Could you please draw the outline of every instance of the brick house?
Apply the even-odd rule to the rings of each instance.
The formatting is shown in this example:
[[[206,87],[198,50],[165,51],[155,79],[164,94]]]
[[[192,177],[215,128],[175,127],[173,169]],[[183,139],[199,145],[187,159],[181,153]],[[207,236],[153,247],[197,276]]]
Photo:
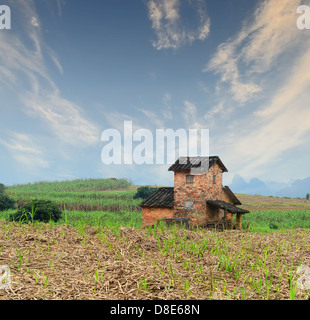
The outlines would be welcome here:
[[[185,220],[189,221],[190,226],[221,226],[231,230],[234,226],[234,215],[236,215],[236,228],[241,228],[242,220],[242,215],[249,212],[236,206],[242,204],[228,186],[223,187],[222,180],[223,173],[228,171],[218,156],[211,156],[209,157],[195,157],[179,158],[167,171],[174,171],[174,187],[166,187],[160,188],[154,193],[140,204],[142,208],[143,226],[153,225],[155,220],[162,219],[170,221],[186,218]]]

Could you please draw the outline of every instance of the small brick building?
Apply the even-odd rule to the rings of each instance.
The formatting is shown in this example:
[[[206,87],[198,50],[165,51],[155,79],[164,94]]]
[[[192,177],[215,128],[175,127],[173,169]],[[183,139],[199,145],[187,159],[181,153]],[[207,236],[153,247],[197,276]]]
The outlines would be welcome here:
[[[159,189],[141,203],[143,220],[143,226],[154,225],[155,220],[163,219],[167,221],[170,220],[177,220],[180,218],[187,218],[191,226],[206,226],[219,225],[231,230],[234,226],[234,215],[236,215],[236,228],[241,228],[242,220],[242,215],[249,212],[238,207],[241,203],[228,186],[223,187],[222,180],[223,173],[228,171],[218,156],[211,156],[209,157],[195,157],[179,158],[168,170],[174,172],[174,187],[164,187]]]

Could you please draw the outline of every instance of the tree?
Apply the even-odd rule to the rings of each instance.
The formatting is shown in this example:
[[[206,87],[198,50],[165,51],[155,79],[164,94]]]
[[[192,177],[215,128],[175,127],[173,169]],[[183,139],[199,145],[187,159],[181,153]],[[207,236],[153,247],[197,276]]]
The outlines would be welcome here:
[[[157,188],[155,187],[143,186],[138,188],[136,193],[133,198],[135,199],[142,198],[140,199],[145,199],[147,198],[156,191],[157,191]]]
[[[5,188],[4,184],[0,183],[0,195],[5,193]]]
[[[310,194],[308,192],[306,195],[306,199],[309,200],[310,198]]]
[[[56,204],[51,201],[47,200],[32,200],[31,202],[27,203],[19,210],[13,214],[10,215],[9,220],[12,221],[26,222],[35,221],[50,222],[48,221],[52,220],[56,222],[61,218],[62,212]]]
[[[0,184],[0,211],[2,211],[10,209],[15,209],[15,201],[5,194],[5,186],[2,184]]]

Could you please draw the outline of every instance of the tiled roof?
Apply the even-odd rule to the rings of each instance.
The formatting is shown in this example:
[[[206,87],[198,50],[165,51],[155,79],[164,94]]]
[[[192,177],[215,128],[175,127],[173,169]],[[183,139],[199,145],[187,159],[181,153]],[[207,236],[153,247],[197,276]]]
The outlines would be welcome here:
[[[249,213],[249,211],[245,210],[230,204],[224,201],[218,200],[208,200],[207,203],[208,204],[212,205],[217,207],[228,211],[235,214],[236,213],[240,213],[244,214],[245,213]]]
[[[231,190],[228,186],[224,186],[226,187],[223,187],[223,189],[230,198],[232,201],[234,205],[242,205],[242,204],[238,198],[236,196]]]
[[[174,206],[174,188],[172,187],[163,187],[161,188],[160,188],[140,204],[141,207],[160,207],[173,208]]]
[[[201,169],[205,168],[207,169],[211,167],[216,163],[218,163],[218,164],[223,171],[224,172],[228,172],[227,168],[224,165],[218,156],[211,156],[209,157],[180,157],[173,165],[172,164],[168,170],[169,171],[187,171],[193,169]]]

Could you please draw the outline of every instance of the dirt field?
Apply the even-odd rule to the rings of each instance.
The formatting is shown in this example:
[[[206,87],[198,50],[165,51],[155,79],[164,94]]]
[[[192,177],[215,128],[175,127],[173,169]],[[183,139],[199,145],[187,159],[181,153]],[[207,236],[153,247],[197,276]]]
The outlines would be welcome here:
[[[299,230],[295,232],[262,234],[243,231],[233,231],[217,232],[213,231],[167,230],[163,229],[151,230],[137,230],[129,228],[121,228],[117,230],[86,228],[79,230],[70,226],[51,226],[47,224],[21,225],[2,221],[0,225],[0,265],[9,265],[11,272],[11,289],[0,290],[0,299],[8,300],[29,299],[96,299],[141,300],[152,299],[252,299],[309,299],[307,291],[296,288],[296,270],[299,264],[310,265],[310,230]]]

